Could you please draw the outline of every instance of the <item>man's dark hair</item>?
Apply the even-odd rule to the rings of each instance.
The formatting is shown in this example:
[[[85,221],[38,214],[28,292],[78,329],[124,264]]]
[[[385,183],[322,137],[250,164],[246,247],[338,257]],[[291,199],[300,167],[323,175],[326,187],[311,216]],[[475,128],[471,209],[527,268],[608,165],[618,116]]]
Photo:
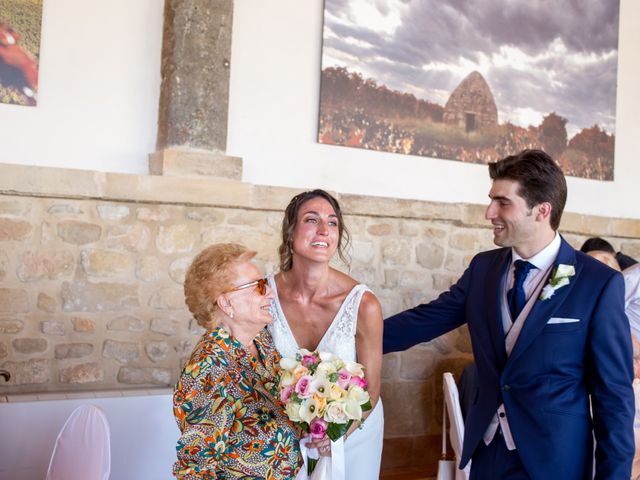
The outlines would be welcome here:
[[[519,184],[518,194],[524,198],[529,208],[544,202],[550,203],[552,207],[550,218],[550,225],[554,231],[558,229],[567,197],[567,187],[565,178],[560,168],[548,154],[541,150],[529,149],[489,164],[489,173],[492,180],[507,179],[515,181]]]
[[[612,245],[607,241],[599,237],[593,237],[586,240],[579,250],[585,253],[596,250],[603,251],[610,253],[615,256],[616,252]]]

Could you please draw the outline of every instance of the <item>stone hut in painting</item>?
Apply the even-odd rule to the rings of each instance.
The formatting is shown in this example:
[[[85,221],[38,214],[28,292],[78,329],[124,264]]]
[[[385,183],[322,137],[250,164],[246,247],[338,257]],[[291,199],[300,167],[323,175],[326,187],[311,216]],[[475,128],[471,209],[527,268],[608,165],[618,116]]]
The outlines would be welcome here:
[[[484,77],[478,71],[473,71],[458,85],[452,93],[447,102],[444,109],[443,120],[446,124],[456,125],[464,129],[468,132],[479,130],[485,127],[496,126],[498,122],[497,109],[493,95]]]

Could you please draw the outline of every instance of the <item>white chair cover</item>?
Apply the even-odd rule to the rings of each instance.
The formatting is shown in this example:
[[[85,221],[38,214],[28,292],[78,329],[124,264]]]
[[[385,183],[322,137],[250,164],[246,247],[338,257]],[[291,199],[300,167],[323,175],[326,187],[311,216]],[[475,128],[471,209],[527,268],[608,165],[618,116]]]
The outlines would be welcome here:
[[[446,402],[443,395],[443,403],[442,436],[442,453],[438,463],[438,467],[436,480],[455,480],[456,464],[455,458],[452,460],[448,459],[447,450],[447,431],[446,427],[447,423],[447,413]]]
[[[105,415],[98,407],[91,405],[82,405],[73,411],[62,428],[56,440],[47,473],[46,480],[108,480],[111,468],[110,429]]]
[[[449,432],[449,437],[451,445],[456,457],[456,480],[468,480],[470,474],[471,462],[468,463],[463,470],[457,468],[461,458],[464,433],[464,423],[461,410],[457,386],[451,373],[445,372],[443,375],[443,380],[444,398],[448,415],[450,427]]]

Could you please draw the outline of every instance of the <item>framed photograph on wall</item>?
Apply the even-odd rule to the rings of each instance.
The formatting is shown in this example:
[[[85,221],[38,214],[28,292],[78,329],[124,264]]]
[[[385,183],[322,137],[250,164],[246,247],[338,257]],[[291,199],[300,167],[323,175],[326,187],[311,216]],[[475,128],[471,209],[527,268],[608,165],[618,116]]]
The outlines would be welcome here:
[[[325,0],[318,139],[320,143],[475,163],[489,163],[526,148],[542,148],[553,156],[567,175],[602,180],[614,180],[615,121],[618,45],[619,1],[525,0],[475,0],[448,2],[433,0]]]
[[[38,74],[43,0],[0,0],[0,103],[35,106],[37,102],[38,82]]]

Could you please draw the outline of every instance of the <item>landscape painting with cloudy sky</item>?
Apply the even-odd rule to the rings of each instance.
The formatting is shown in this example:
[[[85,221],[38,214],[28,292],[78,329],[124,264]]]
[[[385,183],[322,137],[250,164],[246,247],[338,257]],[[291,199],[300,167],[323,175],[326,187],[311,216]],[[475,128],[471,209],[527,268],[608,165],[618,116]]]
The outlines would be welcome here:
[[[614,170],[615,120],[618,44],[619,0],[449,0],[325,0],[320,107],[318,141],[322,143],[477,163],[493,161],[526,148],[544,148],[559,162],[567,175],[612,181]]]

